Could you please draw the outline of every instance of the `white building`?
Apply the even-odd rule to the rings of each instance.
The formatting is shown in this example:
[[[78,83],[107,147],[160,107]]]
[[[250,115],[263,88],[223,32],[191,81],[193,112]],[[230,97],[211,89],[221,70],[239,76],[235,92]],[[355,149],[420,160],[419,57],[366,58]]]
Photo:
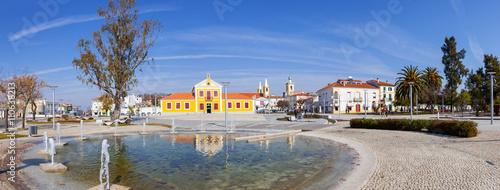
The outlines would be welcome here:
[[[285,97],[281,96],[279,96],[271,95],[270,98],[271,106],[272,110],[278,110],[280,109],[277,104],[279,100],[280,101],[284,101],[286,100]]]
[[[348,77],[348,79],[338,79],[338,81],[334,83],[330,83],[325,87],[317,91],[318,99],[318,105],[321,106],[321,110],[332,113],[344,112],[364,112],[364,107],[367,106],[367,111],[372,111],[378,108],[380,91],[379,88],[367,83],[364,83],[359,80],[353,80],[352,77]],[[365,100],[365,96],[367,97]]]
[[[129,106],[134,107],[137,105],[142,104],[142,99],[143,101],[142,97],[138,96],[134,94],[130,95],[129,95],[125,97],[122,103],[122,108],[127,108],[127,110]]]

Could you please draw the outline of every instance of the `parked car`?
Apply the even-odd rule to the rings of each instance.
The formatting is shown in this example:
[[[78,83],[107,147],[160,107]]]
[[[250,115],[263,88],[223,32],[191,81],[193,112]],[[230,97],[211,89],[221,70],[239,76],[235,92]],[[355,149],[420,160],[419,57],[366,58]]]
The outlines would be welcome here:
[[[261,109],[256,112],[258,113],[268,113],[269,111],[269,109]]]

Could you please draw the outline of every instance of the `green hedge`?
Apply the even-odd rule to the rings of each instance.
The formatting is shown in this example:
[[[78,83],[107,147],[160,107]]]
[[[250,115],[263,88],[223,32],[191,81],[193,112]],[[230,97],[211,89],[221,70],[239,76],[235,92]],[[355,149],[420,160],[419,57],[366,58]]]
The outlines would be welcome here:
[[[421,131],[424,129],[432,133],[451,135],[455,136],[464,137],[473,137],[477,136],[477,123],[470,121],[443,120],[420,120],[398,119],[352,119],[350,122],[350,126],[353,128],[383,129],[394,130],[417,131]]]
[[[320,115],[315,114],[311,115],[306,114],[305,113],[304,118],[316,118],[314,119],[322,118],[322,116]]]

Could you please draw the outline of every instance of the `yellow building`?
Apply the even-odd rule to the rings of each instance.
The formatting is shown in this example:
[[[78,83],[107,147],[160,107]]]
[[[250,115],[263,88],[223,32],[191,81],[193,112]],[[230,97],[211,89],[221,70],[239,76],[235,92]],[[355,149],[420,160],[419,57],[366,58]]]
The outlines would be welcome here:
[[[207,78],[204,80],[193,86],[191,93],[175,93],[161,99],[161,107],[162,113],[214,113],[225,112],[225,100],[224,102],[225,95],[223,92],[223,86],[211,79],[209,74],[207,74]],[[255,113],[254,100],[263,96],[259,93],[228,93],[227,97],[228,103],[228,112],[237,113]]]

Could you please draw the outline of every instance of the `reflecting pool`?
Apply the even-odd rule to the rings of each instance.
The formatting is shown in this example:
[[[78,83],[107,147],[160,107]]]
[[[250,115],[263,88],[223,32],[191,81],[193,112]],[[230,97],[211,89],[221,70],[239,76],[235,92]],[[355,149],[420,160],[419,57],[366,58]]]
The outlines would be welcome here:
[[[342,183],[338,180],[346,176],[353,168],[353,150],[345,145],[331,141],[313,137],[301,136],[294,136],[253,143],[248,143],[244,141],[234,141],[234,137],[253,135],[257,133],[230,134],[220,133],[204,134],[184,133],[178,134],[158,133],[147,135],[129,134],[122,137],[96,136],[87,141],[75,141],[67,138],[69,145],[62,147],[57,147],[57,154],[54,159],[68,167],[68,171],[61,173],[43,173],[38,166],[39,163],[49,162],[49,157],[37,155],[38,150],[43,149],[43,143],[37,144],[23,155],[24,173],[39,189],[86,189],[99,185],[99,176],[101,145],[102,139],[108,139],[110,158],[110,182],[130,187],[134,189],[285,189],[297,189],[329,187]]]

